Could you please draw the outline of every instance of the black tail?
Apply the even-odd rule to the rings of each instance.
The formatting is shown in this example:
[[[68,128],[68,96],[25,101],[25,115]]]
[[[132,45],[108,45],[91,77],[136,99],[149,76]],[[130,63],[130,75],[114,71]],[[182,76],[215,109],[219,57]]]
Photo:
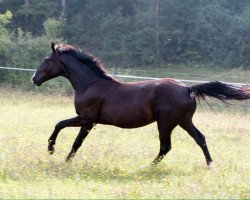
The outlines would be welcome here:
[[[224,100],[241,100],[250,99],[250,87],[246,86],[247,87],[231,85],[216,81],[217,82],[210,82],[202,84],[200,84],[189,87],[192,93],[199,99],[201,98],[205,100],[205,97],[208,96],[212,98],[216,98],[224,102],[226,101]]]

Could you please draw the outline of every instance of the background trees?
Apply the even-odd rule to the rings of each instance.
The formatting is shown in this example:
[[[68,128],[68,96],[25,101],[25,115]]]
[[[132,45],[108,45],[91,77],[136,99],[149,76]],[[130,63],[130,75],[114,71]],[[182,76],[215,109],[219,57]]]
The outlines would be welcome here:
[[[37,68],[36,64],[49,52],[49,44],[51,40],[68,42],[91,52],[102,59],[106,65],[113,65],[121,67],[154,66],[165,66],[171,64],[195,64],[207,66],[238,67],[249,67],[250,61],[250,1],[246,0],[209,0],[126,0],[59,0],[55,1],[43,0],[9,0],[0,2],[0,64],[21,67],[28,67]]]

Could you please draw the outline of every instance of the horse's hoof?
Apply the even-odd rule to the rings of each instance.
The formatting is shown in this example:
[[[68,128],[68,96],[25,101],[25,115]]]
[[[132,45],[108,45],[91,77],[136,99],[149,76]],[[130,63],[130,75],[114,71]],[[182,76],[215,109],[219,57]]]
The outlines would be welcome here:
[[[159,161],[155,160],[154,161],[150,163],[150,166],[154,167],[152,166],[157,166],[159,163]]]
[[[74,156],[75,156],[76,152],[73,148],[70,153],[68,155],[65,160],[67,162],[71,161]]]
[[[67,156],[65,160],[65,162],[70,162],[72,160],[72,156]]]
[[[207,165],[207,169],[212,169],[214,166],[214,162],[209,162]]]
[[[70,160],[71,159],[67,156],[65,160],[65,162],[69,162]]]
[[[140,170],[148,170],[154,168],[155,164],[150,163],[148,164],[147,164],[143,166],[140,167]]]
[[[50,155],[53,155],[54,154],[54,150],[52,151],[48,151]]]
[[[53,155],[55,151],[54,147],[50,147],[49,146],[48,151],[50,155]]]

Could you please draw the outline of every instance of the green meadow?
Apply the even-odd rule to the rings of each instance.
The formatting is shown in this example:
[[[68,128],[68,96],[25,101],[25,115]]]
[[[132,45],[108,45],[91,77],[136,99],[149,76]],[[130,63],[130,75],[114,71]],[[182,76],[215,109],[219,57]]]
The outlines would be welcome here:
[[[183,198],[234,199],[238,198],[245,199],[250,198],[250,147],[250,115],[242,112],[228,112],[229,108],[217,111],[199,108],[194,117],[194,122],[199,129],[206,137],[207,142],[214,164],[211,168],[207,168],[204,156],[201,150],[195,142],[185,131],[178,127],[172,132],[172,149],[158,166],[149,166],[150,162],[154,159],[159,150],[159,144],[157,128],[155,123],[141,128],[128,130],[110,126],[98,125],[91,132],[71,162],[65,164],[65,158],[69,152],[78,132],[78,128],[66,128],[59,134],[56,145],[56,153],[52,156],[47,153],[47,141],[56,123],[61,120],[75,116],[72,96],[65,96],[35,92],[27,92],[5,88],[0,91],[0,198],[17,198],[28,199],[43,198],[47,199],[52,198],[113,198],[118,199],[129,198],[138,199]]]

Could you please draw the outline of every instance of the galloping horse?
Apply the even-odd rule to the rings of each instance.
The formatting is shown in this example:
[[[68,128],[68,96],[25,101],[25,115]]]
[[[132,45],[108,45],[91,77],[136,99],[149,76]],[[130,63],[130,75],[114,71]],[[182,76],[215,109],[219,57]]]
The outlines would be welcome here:
[[[88,53],[69,45],[51,43],[52,52],[43,62],[34,74],[32,78],[33,83],[38,86],[50,79],[60,76],[66,77],[72,85],[75,91],[75,97],[74,102],[77,116],[57,123],[53,132],[48,141],[48,151],[53,155],[55,142],[60,130],[66,127],[81,127],[80,131],[76,138],[71,150],[65,161],[71,160],[94,125],[99,124],[105,124],[117,126],[123,128],[134,128],[144,126],[156,121],[158,126],[160,143],[160,149],[159,153],[152,163],[155,164],[159,163],[171,148],[171,133],[175,127],[179,125],[193,138],[203,151],[207,164],[210,165],[212,161],[204,136],[193,124],[192,119],[194,113],[196,109],[196,99],[199,98],[205,99],[206,96],[224,101],[234,99],[239,100],[250,99],[250,94],[249,87],[244,88],[230,85],[220,82],[210,82],[189,87],[172,79],[166,78],[159,80],[122,83],[108,75],[101,63],[95,57]]]

